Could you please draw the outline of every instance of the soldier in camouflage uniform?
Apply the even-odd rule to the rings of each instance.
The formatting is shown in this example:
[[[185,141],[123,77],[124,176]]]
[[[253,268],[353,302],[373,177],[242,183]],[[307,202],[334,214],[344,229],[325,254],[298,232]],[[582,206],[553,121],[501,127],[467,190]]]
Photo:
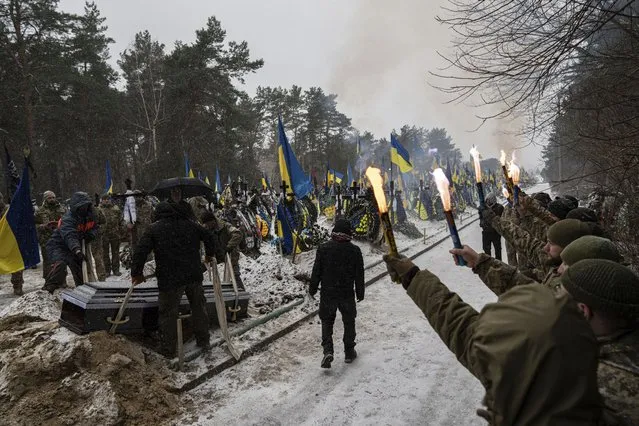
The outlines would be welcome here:
[[[95,221],[97,225],[97,231],[94,239],[91,243],[91,250],[95,264],[95,268],[98,280],[101,281],[105,281],[108,274],[104,262],[104,253],[103,246],[105,238],[104,232],[104,228],[106,224],[106,217],[103,210],[99,208],[94,208],[95,216]]]
[[[122,224],[122,215],[118,206],[114,205],[109,194],[102,195],[100,206],[98,210],[104,218],[104,223],[99,230],[102,237],[101,249],[105,273],[107,277],[111,275],[120,276],[119,249]]]
[[[206,210],[201,216],[205,228],[212,232],[216,238],[215,241],[217,247],[221,248],[221,250],[216,250],[216,259],[218,263],[224,262],[226,253],[230,254],[234,275],[239,288],[244,289],[243,283],[241,279],[239,262],[240,252],[239,247],[243,237],[242,232],[237,228]]]
[[[55,193],[51,191],[45,191],[43,195],[43,201],[41,206],[35,214],[35,220],[40,248],[41,247],[43,271],[43,277],[45,279],[51,267],[46,248],[46,244],[53,232],[57,227],[59,220],[67,210],[57,201]]]
[[[145,197],[140,197],[136,199],[136,208],[137,212],[136,225],[136,232],[138,236],[143,235],[148,227],[152,223],[153,211],[153,207],[150,201]]]
[[[24,294],[23,291],[23,286],[24,282],[23,275],[23,271],[19,271],[11,274],[11,282],[13,287],[13,291],[14,295],[20,296]],[[9,205],[4,203],[4,198],[2,193],[0,193],[0,217],[4,216],[9,208]]]
[[[594,331],[600,346],[598,372],[598,385],[606,407],[627,424],[635,425],[639,423],[639,278],[629,269],[614,261],[598,259],[588,259],[579,261],[568,268],[561,278],[562,287],[575,301]]]

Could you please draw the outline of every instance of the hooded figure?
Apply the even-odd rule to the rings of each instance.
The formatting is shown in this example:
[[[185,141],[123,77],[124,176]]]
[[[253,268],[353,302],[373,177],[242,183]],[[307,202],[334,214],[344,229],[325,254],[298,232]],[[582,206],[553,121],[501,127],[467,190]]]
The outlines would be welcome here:
[[[480,214],[480,226],[482,229],[482,244],[484,252],[490,256],[491,256],[491,248],[494,247],[495,251],[495,258],[501,261],[502,257],[501,235],[491,226],[490,221],[483,220]],[[491,210],[497,217],[501,217],[504,211],[504,208],[501,204],[497,203],[497,199],[495,193],[489,193],[485,199],[485,204],[486,208]]]
[[[478,414],[493,425],[602,425],[603,404],[597,388],[597,364],[598,348],[594,333],[570,297],[566,294],[558,296],[544,287],[536,284],[518,286],[502,294],[497,302],[488,304],[479,313],[444,285],[438,277],[426,270],[421,271],[409,259],[384,255],[391,278],[402,283],[408,294],[422,311],[433,328],[462,364],[481,382],[485,389],[484,403],[487,409],[478,410]]]
[[[95,222],[91,196],[84,192],[75,192],[71,198],[69,211],[65,213],[59,221],[46,246],[51,265],[51,269],[46,277],[43,289],[52,293],[56,288],[65,287],[67,265],[71,270],[76,287],[84,284],[82,273],[82,262],[87,259],[82,251],[82,241],[90,242],[95,239],[97,227]]]

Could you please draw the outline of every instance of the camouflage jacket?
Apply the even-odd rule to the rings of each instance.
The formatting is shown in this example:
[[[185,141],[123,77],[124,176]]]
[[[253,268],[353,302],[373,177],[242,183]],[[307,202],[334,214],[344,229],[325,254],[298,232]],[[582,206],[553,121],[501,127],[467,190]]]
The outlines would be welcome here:
[[[152,221],[153,211],[153,207],[147,199],[143,198],[139,198],[136,202],[136,223],[140,226],[144,227],[149,225]]]
[[[221,250],[216,250],[216,259],[219,263],[224,261],[225,253],[230,253],[232,260],[236,262],[239,260],[239,247],[244,237],[241,231],[230,223],[218,218],[217,219],[217,226],[215,229],[209,228],[215,237],[216,247],[220,247]]]
[[[100,234],[110,239],[115,239],[120,237],[122,226],[122,214],[118,206],[110,204],[106,205],[102,203],[98,208],[99,214],[101,214],[104,221],[100,228]]]
[[[537,281],[542,281],[545,275],[549,272],[550,268],[546,263],[547,256],[543,249],[546,243],[534,237],[528,232],[519,226],[509,221],[505,221],[498,217],[493,217],[491,223],[496,230],[508,241],[514,246],[518,253],[522,253],[533,267],[540,272],[536,273]]]
[[[541,241],[547,241],[547,232],[549,225],[540,219],[529,212],[524,212],[520,217],[520,221],[519,223],[522,228],[530,233],[532,236]]]
[[[599,337],[600,349],[598,372],[598,382],[600,392],[604,398],[605,405],[619,417],[627,424],[639,425],[639,327],[633,330],[627,330],[612,336]]]
[[[39,241],[43,244],[47,242],[57,227],[59,219],[65,214],[66,210],[61,204],[57,203],[51,206],[44,202],[35,214],[35,220]]]
[[[509,265],[503,262],[493,258],[484,253],[482,253],[477,264],[473,270],[486,285],[494,293],[498,296],[510,289],[516,286],[521,285],[538,283],[545,286],[554,291],[557,290],[559,275],[556,268],[551,269],[541,280],[536,280],[520,272],[517,267]]]
[[[531,197],[525,196],[526,197],[521,197],[520,202],[523,208],[532,215],[540,220],[544,223],[549,226],[557,222],[559,219],[542,206],[539,202]]]

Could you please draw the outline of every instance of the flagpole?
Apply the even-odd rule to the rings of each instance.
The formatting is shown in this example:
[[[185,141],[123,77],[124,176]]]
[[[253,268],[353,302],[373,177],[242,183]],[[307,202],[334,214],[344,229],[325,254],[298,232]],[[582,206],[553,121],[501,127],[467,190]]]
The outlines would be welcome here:
[[[390,180],[389,184],[390,202],[390,209],[389,207],[391,223],[393,222],[394,216],[393,202],[394,200],[394,191],[393,170],[392,153],[389,153],[390,163]],[[391,149],[392,151],[392,146]]]

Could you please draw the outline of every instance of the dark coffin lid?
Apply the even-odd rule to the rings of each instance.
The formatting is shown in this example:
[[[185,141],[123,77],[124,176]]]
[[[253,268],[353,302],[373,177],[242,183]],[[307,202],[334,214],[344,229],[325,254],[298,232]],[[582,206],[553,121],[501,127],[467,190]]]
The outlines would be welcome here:
[[[62,299],[85,309],[108,309],[119,308],[131,284],[121,281],[110,281],[108,282],[91,282],[73,289],[65,290],[62,293]],[[135,287],[127,305],[128,307],[147,308],[158,306],[158,288],[156,282],[145,282]],[[235,300],[236,296],[231,284],[223,284],[222,287],[223,296],[225,301]],[[207,302],[214,301],[214,292],[212,283],[205,281],[203,284],[205,297]],[[244,291],[238,291],[238,299],[242,301],[250,298],[249,292]],[[186,295],[182,295],[183,302],[187,300]]]

